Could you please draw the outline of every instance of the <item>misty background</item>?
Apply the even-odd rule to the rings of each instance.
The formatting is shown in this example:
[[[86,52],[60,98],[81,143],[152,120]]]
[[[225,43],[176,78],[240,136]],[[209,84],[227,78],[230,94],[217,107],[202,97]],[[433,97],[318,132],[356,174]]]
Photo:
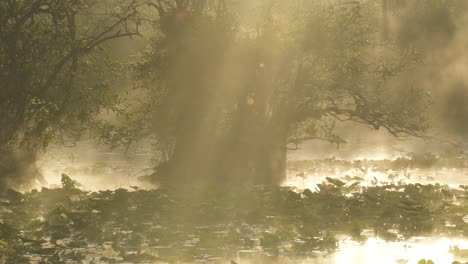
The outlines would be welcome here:
[[[437,9],[433,11],[420,8],[420,1],[395,1],[388,1],[387,18],[382,17],[382,24],[387,23],[388,35],[393,38],[402,46],[416,44],[423,54],[423,65],[405,74],[406,81],[416,86],[423,86],[432,97],[431,116],[431,139],[427,140],[413,138],[397,139],[384,130],[376,131],[358,124],[348,123],[340,124],[336,133],[346,139],[347,143],[341,146],[315,140],[302,143],[298,150],[288,151],[288,160],[324,159],[333,157],[346,160],[363,159],[392,159],[412,153],[426,153],[462,152],[467,150],[468,140],[468,30],[468,12],[461,8],[455,9]],[[61,173],[67,173],[89,188],[116,187],[135,185],[145,185],[136,178],[146,173],[151,167],[154,161],[153,149],[149,142],[139,142],[128,149],[120,148],[114,149],[93,143],[91,139],[85,137],[73,147],[64,147],[62,143],[54,145],[39,157],[38,166],[50,184],[58,184]],[[125,60],[133,58],[147,49],[152,39],[152,28],[146,28],[144,37],[116,40],[109,44],[111,57]],[[239,1],[231,3],[239,16],[239,21],[247,31],[253,29],[260,18],[259,14],[268,1]],[[122,76],[113,86],[122,93],[132,93],[132,82],[130,76]],[[285,10],[280,19],[288,19],[293,21],[296,14],[287,12],[296,9],[283,7],[295,3],[278,3],[273,7],[279,10]],[[108,112],[108,118],[112,119],[113,114]],[[322,1],[325,6],[330,1]]]

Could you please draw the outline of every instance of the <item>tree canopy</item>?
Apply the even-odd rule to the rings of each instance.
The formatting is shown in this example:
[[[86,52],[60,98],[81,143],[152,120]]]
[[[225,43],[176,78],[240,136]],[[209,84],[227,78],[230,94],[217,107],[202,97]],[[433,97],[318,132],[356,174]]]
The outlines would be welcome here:
[[[271,1],[252,9],[252,17],[240,19],[235,7],[223,1],[210,1],[203,4],[187,1],[157,1],[152,5],[158,13],[157,32],[151,47],[135,65],[135,83],[141,92],[136,94],[135,103],[128,103],[128,111],[118,123],[103,124],[104,138],[111,143],[129,143],[139,138],[152,138],[160,151],[161,163],[156,174],[193,179],[198,175],[214,175],[215,180],[236,179],[242,182],[276,182],[282,180],[286,148],[294,148],[304,140],[319,139],[341,144],[345,142],[334,130],[336,122],[351,121],[362,123],[377,129],[383,128],[396,136],[423,136],[427,127],[426,118],[429,96],[423,89],[410,81],[397,78],[401,73],[409,71],[422,60],[417,50],[402,48],[381,38],[380,6],[372,0],[346,3],[298,2],[294,4]]]
[[[36,146],[45,145],[53,135],[68,128],[79,129],[80,125],[90,119],[102,107],[108,107],[111,103],[109,89],[110,72],[112,65],[107,64],[104,53],[95,52],[99,46],[110,40],[123,37],[139,35],[137,9],[140,4],[136,1],[120,1],[118,6],[111,6],[105,1],[78,1],[74,0],[60,1],[49,1],[45,0],[25,1],[7,0],[0,3],[0,55],[1,110],[0,124],[1,128],[0,149],[14,148],[25,145]]]
[[[27,159],[34,162],[36,153],[44,148],[51,140],[64,138],[64,134],[70,138],[77,138],[98,113],[101,109],[110,107],[116,102],[111,87],[115,67],[102,50],[102,45],[114,39],[139,35],[140,16],[138,9],[142,4],[137,1],[130,0],[119,1],[117,6],[114,1],[80,0],[66,0],[62,1],[46,0],[23,1],[13,0],[5,0],[0,2],[0,150],[2,157],[0,164],[1,178],[22,177],[19,168],[14,164],[16,152],[23,152],[32,157]]]

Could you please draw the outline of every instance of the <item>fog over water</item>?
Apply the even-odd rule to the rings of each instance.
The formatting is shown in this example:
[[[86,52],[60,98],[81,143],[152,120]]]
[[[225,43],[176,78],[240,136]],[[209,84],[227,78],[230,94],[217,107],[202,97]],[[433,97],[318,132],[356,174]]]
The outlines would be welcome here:
[[[98,146],[91,141],[80,141],[72,148],[61,146],[60,145],[53,147],[39,159],[38,164],[39,169],[44,175],[49,185],[60,185],[61,174],[65,173],[81,184],[84,189],[91,190],[95,190],[125,188],[130,188],[130,186],[137,186],[142,187],[148,185],[143,182],[138,180],[138,176],[143,176],[151,168],[152,156],[151,149],[143,144],[139,144],[127,150],[123,149],[112,149],[102,146]]]
[[[468,261],[468,1],[452,0],[139,0],[94,0],[98,4],[90,9],[86,1],[64,1],[81,8],[60,7],[64,9],[42,24],[46,33],[54,23],[63,40],[51,45],[58,37],[43,38],[40,51],[51,49],[52,64],[46,66],[40,53],[13,63],[21,50],[42,37],[21,24],[13,28],[12,41],[6,49],[0,39],[0,90],[5,79],[9,89],[0,105],[0,169],[0,262],[4,254],[20,253],[49,260],[69,252],[83,254],[82,263],[95,263],[102,254],[124,264],[130,258],[153,256],[158,261],[191,259],[189,263],[264,264],[273,256],[281,263],[328,264],[411,264],[427,258],[438,264]],[[28,7],[27,1],[5,1],[21,5],[25,21],[33,25],[36,17],[48,17],[60,1],[45,0]],[[11,18],[0,24],[0,38],[21,15],[0,0],[0,16],[12,12]],[[102,4],[117,23],[113,25],[92,20]],[[36,90],[41,81],[42,69],[50,68],[56,87],[46,81],[44,90]],[[107,37],[108,32],[127,33],[130,24],[136,27],[130,38]],[[87,11],[81,15],[91,21],[76,27],[75,15],[82,9]],[[66,53],[64,72],[54,71]],[[81,47],[86,41],[79,39],[79,35],[98,38]],[[19,73],[35,77],[24,83]],[[31,222],[9,228],[24,218]],[[64,138],[77,143],[65,147]],[[174,256],[161,258],[165,250]],[[120,12],[129,12],[127,22]],[[126,3],[137,5],[122,10]],[[15,89],[25,86],[23,94]]]
[[[468,16],[464,9],[454,10],[452,18],[446,21],[442,14],[428,12],[426,18],[424,11],[417,8],[420,4],[417,0],[403,6],[397,1],[389,1],[391,10],[388,15],[388,24],[389,35],[400,45],[404,47],[409,43],[418,47],[423,55],[421,66],[402,74],[401,79],[411,85],[424,87],[432,97],[431,116],[431,135],[436,137],[438,141],[427,141],[409,137],[403,140],[396,139],[383,129],[377,131],[364,126],[347,123],[338,125],[337,133],[349,142],[338,148],[335,145],[319,141],[310,141],[301,144],[298,150],[288,152],[288,160],[304,160],[334,158],[347,160],[364,159],[393,159],[412,153],[441,153],[466,150],[468,133],[468,78],[466,73],[468,68],[467,31],[466,24]],[[112,188],[132,184],[141,185],[137,178],[143,174],[145,169],[151,168],[152,150],[149,144],[141,143],[125,154],[123,150],[109,150],[104,146],[99,146],[87,141],[78,144],[76,148],[65,148],[58,145],[51,148],[43,155],[39,164],[49,183],[58,184],[61,173],[67,173],[82,180],[84,185],[93,188],[108,186]],[[232,6],[237,14],[242,30],[254,33],[254,29],[263,18],[260,14],[269,1],[232,1]],[[146,37],[129,40],[119,40],[110,45],[111,56],[116,58],[123,57],[129,58],[145,49],[151,39],[152,30],[145,28]],[[297,14],[289,7],[306,3],[306,1],[295,1],[290,3],[272,3],[273,18],[285,23],[281,30],[288,31],[287,27]],[[123,91],[133,86],[132,81],[128,79],[117,87]],[[424,23],[431,23],[423,19],[435,19],[430,29],[417,28]],[[345,1],[316,1],[314,8],[332,3]],[[418,9],[421,21],[410,20],[417,16],[410,15]],[[455,149],[449,142],[458,144]],[[93,176],[85,176],[91,170]],[[97,172],[103,176],[95,177]]]
[[[53,147],[41,157],[38,163],[41,171],[50,185],[60,185],[60,177],[63,172],[81,183],[85,189],[91,190],[125,188],[132,186],[147,188],[157,187],[139,179],[140,176],[149,175],[154,164],[154,156],[151,145],[147,142],[141,142],[128,149],[119,148],[111,150],[109,147],[96,145],[91,140],[77,142],[76,146],[72,148],[59,145]],[[350,161],[359,160],[393,160],[400,157],[406,157],[411,154],[418,154],[433,153],[437,154],[462,152],[466,150],[461,146],[454,147],[450,144],[438,141],[428,141],[414,138],[396,139],[386,131],[375,131],[368,128],[353,124],[343,126],[340,130],[346,137],[347,143],[339,147],[330,143],[316,140],[303,143],[298,150],[292,150],[288,152],[288,161],[336,159]],[[415,176],[407,182],[436,183],[455,185],[468,184],[468,170],[447,168],[443,170],[426,169],[408,172]],[[376,177],[383,180],[387,180],[388,173],[368,171],[364,173],[360,171],[337,171],[332,168],[329,173],[319,172],[306,175],[307,180],[305,186],[302,178],[296,178],[296,171],[288,171],[288,179],[284,184],[301,188],[314,188],[315,184],[321,182],[327,177],[341,177],[348,174],[366,176],[368,181]]]

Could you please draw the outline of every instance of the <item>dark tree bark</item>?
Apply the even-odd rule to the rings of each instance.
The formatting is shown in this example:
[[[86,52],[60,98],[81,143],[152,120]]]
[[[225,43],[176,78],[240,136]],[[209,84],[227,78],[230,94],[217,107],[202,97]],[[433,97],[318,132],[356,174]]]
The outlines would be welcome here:
[[[0,154],[0,192],[4,191],[8,188],[29,188],[34,186],[34,180],[40,184],[46,184],[46,182],[36,165],[37,157],[37,151],[21,149],[20,150],[10,151],[2,151]]]

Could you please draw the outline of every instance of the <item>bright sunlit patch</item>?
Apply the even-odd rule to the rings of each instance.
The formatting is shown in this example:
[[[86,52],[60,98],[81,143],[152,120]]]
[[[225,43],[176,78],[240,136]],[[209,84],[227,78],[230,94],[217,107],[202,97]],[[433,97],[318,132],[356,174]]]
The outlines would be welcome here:
[[[131,155],[116,151],[112,152],[105,148],[100,149],[91,142],[81,142],[74,150],[56,147],[52,149],[47,153],[41,156],[37,164],[47,183],[46,187],[38,183],[37,187],[42,187],[53,188],[61,186],[61,175],[64,173],[80,184],[80,188],[84,190],[94,191],[106,189],[131,188],[131,186],[137,186],[141,188],[155,187],[145,182],[140,181],[138,177],[143,175],[148,167],[148,162],[150,155],[149,149],[144,149]]]
[[[339,251],[335,253],[333,259],[334,263],[367,264],[374,264],[416,263],[422,259],[430,259],[436,263],[451,263],[456,260],[461,261],[467,260],[453,255],[450,249],[454,247],[463,248],[468,247],[468,241],[460,239],[453,239],[437,237],[433,238],[429,237],[427,238],[417,238],[404,242],[387,242],[378,238],[370,238],[362,245],[347,238],[341,242]]]

